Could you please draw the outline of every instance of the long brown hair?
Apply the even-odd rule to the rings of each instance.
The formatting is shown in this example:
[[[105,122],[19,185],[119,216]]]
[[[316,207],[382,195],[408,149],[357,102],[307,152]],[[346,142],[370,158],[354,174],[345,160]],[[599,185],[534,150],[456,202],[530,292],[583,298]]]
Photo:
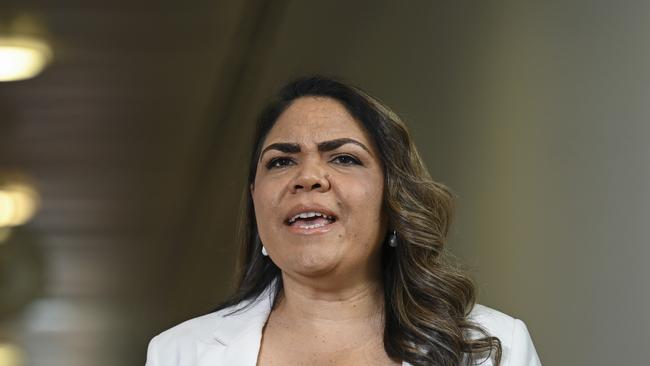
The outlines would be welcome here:
[[[262,143],[280,115],[295,99],[307,96],[329,97],[341,102],[364,127],[373,140],[381,157],[385,177],[384,208],[388,217],[388,226],[397,233],[397,246],[393,248],[384,243],[382,257],[382,276],[385,306],[384,348],[390,358],[406,361],[415,366],[472,364],[486,358],[492,358],[496,366],[500,363],[502,349],[499,339],[491,336],[477,324],[470,321],[468,316],[475,303],[475,289],[471,279],[447,261],[444,249],[453,214],[453,198],[451,192],[443,185],[434,181],[428,173],[402,120],[385,105],[359,88],[326,77],[305,77],[291,82],[282,88],[276,98],[264,109],[259,118],[249,167],[248,184],[254,183]],[[242,214],[239,283],[236,291],[231,298],[219,306],[217,310],[258,298],[268,286],[275,284],[273,298],[278,299],[283,289],[280,269],[267,257],[263,256],[250,191],[246,187]]]

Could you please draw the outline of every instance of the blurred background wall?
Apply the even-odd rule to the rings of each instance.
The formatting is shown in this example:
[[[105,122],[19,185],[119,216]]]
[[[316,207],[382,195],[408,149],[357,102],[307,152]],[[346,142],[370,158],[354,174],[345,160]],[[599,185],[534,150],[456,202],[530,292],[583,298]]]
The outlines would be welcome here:
[[[28,182],[40,192],[40,209],[28,224],[2,229],[0,249],[0,366],[18,366],[18,351],[25,365],[143,365],[148,339],[179,321],[208,312],[232,290],[237,221],[251,130],[258,110],[278,86],[293,77],[312,72],[341,77],[376,94],[405,118],[433,176],[456,192],[458,213],[449,250],[465,264],[479,286],[479,302],[525,320],[544,365],[639,365],[647,362],[650,297],[649,284],[650,188],[650,4],[639,1],[444,2],[440,1],[188,1],[184,2],[0,0],[0,35],[23,33],[46,40],[53,49],[54,59],[41,75],[29,80],[0,83],[0,189],[13,181]]]

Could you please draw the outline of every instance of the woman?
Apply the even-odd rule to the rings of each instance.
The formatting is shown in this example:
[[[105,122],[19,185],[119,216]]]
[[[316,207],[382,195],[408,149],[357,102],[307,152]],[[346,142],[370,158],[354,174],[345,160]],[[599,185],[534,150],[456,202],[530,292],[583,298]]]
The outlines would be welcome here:
[[[475,303],[475,291],[470,279],[445,262],[444,248],[452,214],[452,197],[447,189],[430,178],[401,119],[386,106],[359,89],[331,79],[310,76],[288,84],[261,114],[250,164],[242,244],[240,281],[237,292],[213,313],[185,322],[159,335],[149,343],[147,366],[214,365],[476,365],[540,365],[532,342],[523,322]]]

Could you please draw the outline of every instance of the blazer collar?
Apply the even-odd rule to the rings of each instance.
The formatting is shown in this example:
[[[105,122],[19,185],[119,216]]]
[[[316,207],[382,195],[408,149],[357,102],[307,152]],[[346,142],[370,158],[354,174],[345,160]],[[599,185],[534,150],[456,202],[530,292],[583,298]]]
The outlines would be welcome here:
[[[233,366],[252,366],[256,365],[261,342],[263,328],[271,311],[272,297],[274,293],[273,286],[269,286],[256,300],[248,301],[225,309],[213,314],[217,319],[204,329],[204,336],[197,339],[195,344],[197,361],[193,364],[200,366],[226,365]]]
[[[223,312],[212,333],[198,345],[199,365],[214,365],[218,361],[225,365],[252,366],[256,364],[261,342],[263,328],[270,314],[275,292],[275,284],[272,284],[256,299],[219,311]],[[401,366],[411,366],[408,362],[403,362]]]
[[[273,292],[270,285],[258,298],[229,308],[223,309],[223,314],[221,320],[216,328],[212,333],[212,339],[226,346],[229,346],[241,337],[253,332],[261,333],[271,311]]]

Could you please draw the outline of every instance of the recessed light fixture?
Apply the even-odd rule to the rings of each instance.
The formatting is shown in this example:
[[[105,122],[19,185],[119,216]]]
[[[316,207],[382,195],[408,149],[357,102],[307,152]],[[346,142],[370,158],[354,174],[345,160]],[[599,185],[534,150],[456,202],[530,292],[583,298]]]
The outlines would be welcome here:
[[[36,190],[27,184],[15,184],[0,185],[0,228],[12,227],[24,224],[31,219],[38,209],[40,201],[39,196]]]
[[[51,60],[53,56],[52,48],[43,41],[35,38],[23,36],[0,36],[0,82],[5,81],[13,81],[31,78],[39,74]]]
[[[17,346],[9,343],[0,343],[0,365],[16,366],[20,366],[24,365],[25,360],[24,356],[24,352]]]

